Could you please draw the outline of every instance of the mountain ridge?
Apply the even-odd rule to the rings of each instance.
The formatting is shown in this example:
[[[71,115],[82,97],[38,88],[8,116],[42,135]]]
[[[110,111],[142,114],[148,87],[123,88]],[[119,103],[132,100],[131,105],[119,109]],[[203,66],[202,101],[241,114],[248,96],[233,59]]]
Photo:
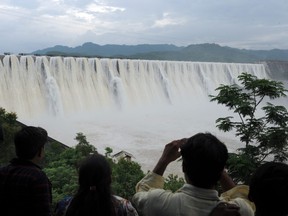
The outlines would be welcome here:
[[[221,46],[215,43],[193,44],[186,46],[178,46],[171,44],[150,44],[128,45],[117,45],[113,44],[99,45],[91,42],[87,42],[79,46],[71,47],[60,45],[35,51],[31,53],[37,55],[60,56],[98,57],[107,58],[126,58],[130,59],[153,60],[189,61],[213,62],[250,63],[269,60],[284,61],[288,61],[288,50],[277,49],[265,50],[257,50],[241,49],[225,46]]]

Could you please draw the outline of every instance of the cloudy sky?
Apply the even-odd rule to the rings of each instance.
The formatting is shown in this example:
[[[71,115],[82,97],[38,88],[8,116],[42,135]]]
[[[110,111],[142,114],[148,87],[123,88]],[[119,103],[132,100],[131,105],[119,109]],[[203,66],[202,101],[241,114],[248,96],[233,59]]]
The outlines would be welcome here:
[[[255,49],[288,49],[288,0],[141,0],[18,0],[0,0],[0,53],[7,52],[17,53],[22,52],[29,52],[57,45],[63,45],[71,47],[81,45],[85,42],[91,42],[102,45],[107,44],[125,44],[129,45],[144,44],[173,44],[179,46],[186,46],[191,44],[212,43],[238,48]]]

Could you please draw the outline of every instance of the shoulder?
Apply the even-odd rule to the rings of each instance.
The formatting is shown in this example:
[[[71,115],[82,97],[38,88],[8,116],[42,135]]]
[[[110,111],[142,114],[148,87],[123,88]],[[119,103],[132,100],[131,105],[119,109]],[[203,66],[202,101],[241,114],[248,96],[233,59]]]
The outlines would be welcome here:
[[[238,185],[236,186],[230,190],[226,191],[225,193],[221,194],[220,199],[227,202],[235,204],[240,207],[240,211],[241,215],[254,215],[255,207],[254,203],[249,200],[248,196],[249,190],[249,186],[245,185]]]
[[[136,193],[139,192],[147,191],[152,190],[157,188],[162,189],[164,186],[164,177],[152,172],[149,172],[137,183],[136,188]]]
[[[241,198],[248,199],[249,190],[249,186],[245,185],[238,185],[229,190],[221,194],[221,198],[227,200],[238,198]]]
[[[27,167],[21,169],[23,170],[21,171],[26,172],[27,176],[29,176],[33,179],[34,179],[35,182],[50,183],[50,182],[47,175],[46,174],[43,170],[36,166],[31,166]]]
[[[115,199],[115,209],[116,211],[118,216],[126,215],[129,216],[138,216],[138,214],[136,210],[133,206],[131,202],[128,200],[119,196],[115,195],[113,196]]]
[[[69,205],[73,197],[71,196],[65,196],[63,199],[56,203],[56,206],[54,211],[54,215],[57,216],[64,216],[67,208],[68,208]]]
[[[18,162],[20,163],[12,163],[7,166],[1,167],[0,170],[1,175],[12,176],[14,177],[12,178],[27,179],[24,181],[29,182],[27,181],[32,182],[49,182],[48,178],[45,172],[39,167],[38,166],[31,163],[25,162],[27,163],[22,163]]]
[[[128,200],[119,196],[115,195],[113,195],[114,198],[116,203],[119,205],[126,206],[130,206],[131,204],[132,203]]]

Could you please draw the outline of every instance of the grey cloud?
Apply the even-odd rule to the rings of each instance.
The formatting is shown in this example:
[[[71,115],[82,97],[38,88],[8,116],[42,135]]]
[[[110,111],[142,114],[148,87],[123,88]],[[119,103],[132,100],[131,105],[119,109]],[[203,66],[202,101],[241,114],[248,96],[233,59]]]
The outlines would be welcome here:
[[[29,51],[59,44],[70,46],[76,46],[88,41],[103,44],[117,43],[121,44],[156,43],[172,43],[176,45],[185,45],[210,42],[242,48],[288,48],[287,41],[288,27],[288,0],[267,0],[259,2],[259,0],[195,0],[191,1],[187,0],[170,1],[162,0],[148,0],[144,1],[126,0],[113,0],[109,1],[103,0],[45,0],[40,1],[22,0],[7,1],[2,0],[0,4],[0,18],[2,22],[0,26],[1,33],[0,52],[7,51],[7,49],[16,50],[23,52]],[[103,8],[89,8],[93,3]],[[3,5],[12,7],[8,10],[3,9]]]

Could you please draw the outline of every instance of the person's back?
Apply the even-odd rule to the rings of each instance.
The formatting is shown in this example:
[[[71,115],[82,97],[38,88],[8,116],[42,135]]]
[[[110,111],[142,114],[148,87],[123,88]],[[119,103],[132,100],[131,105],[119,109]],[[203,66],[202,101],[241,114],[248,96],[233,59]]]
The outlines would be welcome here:
[[[37,164],[41,161],[44,156],[44,146],[47,141],[48,136],[46,131],[41,128],[29,126],[30,127],[25,127],[16,134],[14,139],[17,158],[12,159],[9,165],[0,168],[0,203],[1,215],[4,215],[3,212],[10,216],[26,215],[33,216],[51,216],[51,204],[52,200],[51,189],[51,184],[46,175]]]
[[[255,216],[288,216],[288,165],[283,163],[277,162],[267,162],[258,168],[253,174],[250,183],[249,199],[255,203],[256,207],[256,212]]]

